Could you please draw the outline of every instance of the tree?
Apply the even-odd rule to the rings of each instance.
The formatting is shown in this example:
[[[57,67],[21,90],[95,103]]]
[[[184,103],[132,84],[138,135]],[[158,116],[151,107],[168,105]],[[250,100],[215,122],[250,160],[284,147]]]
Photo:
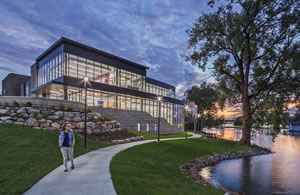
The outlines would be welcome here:
[[[184,95],[185,95],[187,100],[194,102],[198,107],[198,113],[203,113],[204,111],[208,111],[212,112],[216,111],[216,106],[215,104],[217,103],[218,97],[215,87],[213,84],[205,83],[207,82],[203,82],[198,86],[192,86],[192,88],[187,90]]]
[[[207,117],[209,113],[213,115],[216,110],[216,105],[218,98],[217,91],[216,93],[215,87],[213,84],[205,83],[207,82],[203,82],[198,86],[192,86],[192,88],[187,90],[185,93],[186,99],[193,102],[198,106],[197,110],[200,115],[199,121],[201,118],[201,123],[202,125],[203,124],[203,120]],[[201,125],[201,131],[203,127]]]
[[[265,105],[265,102],[278,98],[283,98],[285,102],[299,101],[300,87],[300,45],[299,38],[300,20],[299,1],[295,0],[228,0],[226,5],[220,6],[216,12],[204,14],[198,18],[192,29],[187,31],[190,38],[188,42],[188,48],[192,50],[191,55],[187,56],[187,60],[205,71],[209,60],[213,61],[212,65],[220,93],[220,105],[223,106],[225,101],[229,101],[233,103],[242,102],[242,116],[243,118],[241,143],[250,145],[250,134],[253,121],[252,117],[258,108]],[[214,1],[210,1],[209,5],[214,6]]]

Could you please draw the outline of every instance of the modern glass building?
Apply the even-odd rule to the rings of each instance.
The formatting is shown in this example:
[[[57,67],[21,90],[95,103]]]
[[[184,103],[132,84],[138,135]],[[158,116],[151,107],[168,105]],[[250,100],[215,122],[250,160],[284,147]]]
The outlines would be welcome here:
[[[150,78],[146,75],[148,68],[144,66],[130,61],[104,52],[62,37],[36,59],[36,63],[31,66],[31,93],[35,93],[37,97],[60,99],[82,102],[85,102],[84,89],[84,77],[88,78],[88,83],[87,102],[89,106],[101,106],[105,108],[139,111],[145,111],[154,117],[158,117],[158,102],[157,97],[162,95],[163,99],[161,106],[161,116],[167,120],[170,125],[176,124],[181,128],[183,120],[183,102],[175,98],[175,87],[159,81]]]

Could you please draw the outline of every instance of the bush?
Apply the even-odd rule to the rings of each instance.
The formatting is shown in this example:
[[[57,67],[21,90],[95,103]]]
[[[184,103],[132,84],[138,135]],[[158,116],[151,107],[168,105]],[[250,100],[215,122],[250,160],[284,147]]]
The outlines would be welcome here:
[[[111,121],[111,119],[110,118],[106,116],[102,116],[102,118],[100,120],[103,122],[107,121]]]
[[[6,101],[4,104],[5,107],[9,107],[10,106]]]
[[[26,102],[25,106],[28,107],[32,107],[32,103],[30,102]]]

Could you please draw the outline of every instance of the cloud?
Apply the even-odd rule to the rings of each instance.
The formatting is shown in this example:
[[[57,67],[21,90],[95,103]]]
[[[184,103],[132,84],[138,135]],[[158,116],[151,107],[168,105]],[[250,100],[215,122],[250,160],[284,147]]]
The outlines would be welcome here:
[[[29,68],[36,58],[47,48],[58,39],[63,36],[124,58],[150,67],[148,76],[178,87],[177,89],[178,97],[182,98],[184,91],[191,86],[200,82],[202,78],[206,78],[212,73],[208,72],[195,71],[195,68],[185,61],[186,51],[188,36],[184,31],[190,28],[199,14],[207,8],[205,1],[192,0],[188,1],[174,0],[155,0],[151,1],[129,0],[103,1],[76,1],[68,0],[64,1],[56,0],[46,1],[34,0],[29,2],[25,1],[20,1],[2,0],[0,11],[0,60],[5,61],[6,64],[17,64]]]
[[[0,66],[0,70],[10,72],[16,72],[15,69],[5,66]]]

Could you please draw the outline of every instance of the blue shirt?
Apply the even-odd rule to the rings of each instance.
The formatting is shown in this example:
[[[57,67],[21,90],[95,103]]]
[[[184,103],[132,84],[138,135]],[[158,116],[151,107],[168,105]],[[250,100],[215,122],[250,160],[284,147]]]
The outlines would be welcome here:
[[[65,133],[67,132],[64,132],[65,137],[63,142],[63,146],[66,147],[70,147],[71,145],[69,143],[69,132]]]

